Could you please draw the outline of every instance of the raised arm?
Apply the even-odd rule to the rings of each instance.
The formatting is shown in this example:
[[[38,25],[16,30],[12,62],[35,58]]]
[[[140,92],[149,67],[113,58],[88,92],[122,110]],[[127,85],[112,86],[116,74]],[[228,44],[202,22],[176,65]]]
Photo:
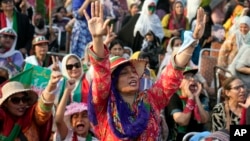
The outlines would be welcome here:
[[[47,86],[44,91],[43,90],[41,97],[40,95],[39,101],[36,107],[35,114],[35,118],[38,125],[42,125],[43,124],[49,119],[52,114],[51,110],[54,103],[55,97],[55,92],[57,87],[57,83],[58,83],[62,76],[62,74],[55,68],[54,68],[51,74],[51,76]],[[53,64],[56,63],[54,56],[53,58]]]
[[[202,37],[204,32],[206,20],[206,16],[204,10],[201,8],[199,8],[197,12],[197,18],[195,28],[193,33],[189,33],[193,35],[192,36],[191,39],[189,36],[189,40],[188,40],[184,39],[184,47],[186,45],[188,46],[184,48],[181,48],[180,50],[175,57],[175,64],[179,67],[184,68],[188,63],[189,62],[194,50],[194,48],[197,44],[198,40]],[[185,40],[187,41],[186,43]],[[185,33],[184,34],[185,36]]]
[[[64,140],[66,137],[68,133],[68,129],[67,126],[64,121],[64,113],[66,108],[67,102],[67,101],[69,98],[70,94],[74,88],[75,86],[75,80],[68,80],[67,83],[66,89],[64,91],[63,96],[58,106],[56,111],[55,120],[57,128],[57,130],[59,134],[61,139]]]
[[[84,14],[86,19],[88,20],[88,24],[89,30],[92,36],[93,42],[93,50],[96,54],[98,57],[103,58],[105,57],[105,52],[103,40],[103,36],[104,36],[107,34],[108,30],[108,26],[109,20],[103,21],[103,7],[100,3],[99,1],[96,1],[91,3],[91,19],[90,17],[87,13],[85,9],[84,12]]]

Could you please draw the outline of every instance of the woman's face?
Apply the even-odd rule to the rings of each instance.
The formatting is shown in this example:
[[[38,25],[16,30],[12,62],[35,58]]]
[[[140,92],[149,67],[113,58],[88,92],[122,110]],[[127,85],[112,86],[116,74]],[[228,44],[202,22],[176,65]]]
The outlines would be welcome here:
[[[79,79],[79,77],[80,77],[82,73],[81,70],[81,66],[82,68],[81,62],[79,62],[75,57],[71,57],[67,60],[66,65],[66,67],[68,74],[70,78]]]
[[[3,34],[0,36],[0,40],[2,41],[0,41],[1,45],[3,48],[4,49],[10,49],[12,46],[14,42],[15,38],[15,36],[12,36]],[[2,51],[5,52],[5,50]],[[2,52],[1,50],[0,52]]]
[[[250,29],[248,25],[244,23],[243,23],[241,24],[240,25],[240,29],[239,29],[242,34],[246,35],[249,31],[249,29]]]
[[[154,3],[153,3],[149,5],[148,8],[148,14],[151,15],[155,13],[156,7]]]
[[[139,10],[137,5],[133,5],[130,10],[130,12],[132,16],[136,14],[136,12],[137,14]]]
[[[112,56],[118,56],[122,57],[124,52],[124,51],[123,47],[119,44],[115,44],[111,49],[110,52]]]
[[[3,11],[13,11],[14,9],[14,4],[13,0],[2,0],[1,3],[1,5],[0,6]]]
[[[117,88],[120,93],[129,94],[133,94],[138,91],[139,87],[139,77],[134,67],[130,65],[128,65],[122,69],[118,77],[119,77],[118,80],[118,84]]]
[[[48,51],[48,43],[42,43],[35,45],[35,52],[36,56],[46,56],[46,55]]]
[[[83,112],[73,114],[71,118],[71,125],[76,133],[78,134],[76,135],[82,135],[80,136],[86,137],[90,128],[90,120],[89,122],[87,111],[83,111]]]
[[[182,44],[182,40],[180,39],[175,39],[173,45],[172,49],[172,53],[177,53],[177,52],[181,46]]]
[[[176,2],[174,9],[177,15],[180,15],[184,13],[184,9],[182,4],[178,2],[177,4]]]
[[[26,93],[18,93],[16,94],[15,94],[11,96],[4,102],[4,106],[6,107],[10,114],[11,114],[16,117],[19,117],[24,115],[28,107],[28,101],[31,99],[26,95],[24,94]]]
[[[232,100],[238,102],[244,102],[246,98],[246,88],[243,82],[239,79],[235,79],[235,80],[231,82],[230,86],[231,86],[229,90],[228,91],[227,89],[225,93],[228,98],[229,96],[229,100]]]

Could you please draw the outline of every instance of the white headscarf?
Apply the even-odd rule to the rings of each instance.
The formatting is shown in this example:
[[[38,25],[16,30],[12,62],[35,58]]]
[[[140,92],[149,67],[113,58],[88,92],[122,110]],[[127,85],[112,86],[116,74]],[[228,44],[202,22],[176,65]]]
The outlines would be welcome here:
[[[234,25],[230,28],[228,36],[230,36],[234,34],[235,34],[236,38],[236,43],[238,48],[239,48],[244,44],[250,44],[250,32],[249,32],[246,34],[245,35],[240,32],[239,27],[240,29],[240,24],[247,24],[249,27],[250,29],[250,17],[246,16],[242,16],[235,19],[235,21],[236,21]]]
[[[136,34],[138,30],[143,37],[151,30],[162,42],[162,40],[164,36],[163,28],[161,24],[161,22],[158,16],[154,13],[151,15],[148,14],[148,6],[153,3],[156,7],[156,3],[155,0],[145,0],[143,5],[142,8],[142,12],[141,10],[140,16],[137,21],[134,30],[134,37]]]
[[[15,38],[13,43],[11,49],[4,53],[0,53],[0,58],[6,58],[11,56],[16,53],[21,53],[17,50],[15,50],[15,48],[17,40],[17,34],[12,28],[6,27],[4,29],[3,27],[0,31],[0,34],[5,32],[10,31],[14,34],[15,34]]]
[[[66,64],[69,59],[69,58],[73,57],[76,58],[81,64],[81,60],[77,55],[73,54],[67,54],[67,55],[63,57],[62,64],[62,72],[63,76],[64,76],[68,79],[70,79],[70,77],[68,73],[66,68]],[[84,68],[80,67],[81,71],[81,77],[80,75],[79,80],[82,78],[83,73],[83,69]]]

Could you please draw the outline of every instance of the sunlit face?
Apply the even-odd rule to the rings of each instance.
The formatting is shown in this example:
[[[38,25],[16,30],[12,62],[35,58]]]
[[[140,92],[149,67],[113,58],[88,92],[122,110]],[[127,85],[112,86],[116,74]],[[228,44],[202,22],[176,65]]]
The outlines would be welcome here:
[[[134,67],[130,65],[129,65],[125,67],[121,70],[121,71],[119,75],[117,88],[120,93],[125,94],[133,94],[138,91],[139,85],[139,77]]]
[[[184,9],[182,4],[180,3],[176,3],[174,9],[177,15],[180,15],[184,13]]]
[[[136,12],[137,14],[139,10],[137,5],[134,5],[132,6],[130,11],[132,16],[136,14]]]
[[[248,25],[244,23],[243,23],[241,24],[240,25],[240,29],[239,29],[242,34],[246,35],[249,31],[249,29],[250,29]]]
[[[83,112],[73,114],[71,117],[71,125],[73,129],[77,134],[78,135],[84,137],[86,137],[90,128],[90,120],[89,122],[87,111],[83,111]]]
[[[115,44],[111,49],[110,51],[111,55],[112,56],[118,56],[122,57],[124,52],[124,51],[123,47],[119,44]]]
[[[246,98],[246,87],[243,82],[239,79],[235,79],[235,80],[231,82],[230,87],[231,85],[230,89],[225,91],[226,96],[229,97],[230,100],[233,100],[239,102],[244,102]]]
[[[0,42],[2,47],[6,49],[7,49],[11,48],[14,42],[15,38],[15,36],[13,36],[2,34],[0,38]],[[3,51],[5,51],[4,49]]]
[[[28,101],[30,100],[28,96],[23,93],[17,93],[11,96],[4,102],[4,106],[6,107],[10,114],[11,114],[16,117],[19,117],[24,115],[28,107]]]
[[[48,43],[41,43],[36,45],[35,46],[35,50],[34,51],[37,56],[46,56],[46,55],[48,51]]]
[[[1,6],[0,4],[1,10],[6,11],[13,11],[14,9],[14,4],[13,0],[2,0],[1,4],[0,2]]]
[[[71,57],[67,60],[66,65],[67,67],[67,65],[71,66],[69,65],[74,65],[72,68],[68,69],[67,70],[68,74],[70,78],[79,79],[79,78],[81,75],[82,74],[81,69],[81,67],[80,69],[81,65],[80,66],[79,68],[76,64],[79,63],[81,64],[81,62],[78,62],[80,61],[75,58],[76,57]]]

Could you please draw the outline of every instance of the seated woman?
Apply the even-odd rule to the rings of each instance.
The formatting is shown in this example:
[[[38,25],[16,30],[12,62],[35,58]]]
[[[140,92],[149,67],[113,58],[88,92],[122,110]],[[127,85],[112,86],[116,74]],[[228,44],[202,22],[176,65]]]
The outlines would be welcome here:
[[[55,97],[54,91],[56,87],[57,82],[61,79],[61,73],[57,72],[58,71],[53,71],[47,86],[42,93],[41,97],[38,98],[38,94],[32,90],[24,87],[24,85],[19,82],[15,81],[8,82],[3,85],[1,89],[2,96],[0,99],[0,136],[1,140],[8,141],[20,140],[25,141],[34,141],[32,140],[41,141],[46,141],[50,138],[52,123],[52,113],[51,111]]]
[[[63,78],[60,82],[59,85],[59,92],[58,99],[55,100],[56,105],[60,102],[63,96],[63,94],[67,85],[67,81],[71,79],[73,79],[76,81],[73,89],[67,102],[67,104],[70,104],[72,102],[82,102],[87,103],[87,97],[92,76],[87,69],[85,71],[81,60],[79,57],[73,54],[69,54],[63,57],[61,68],[61,71],[64,77]]]
[[[110,57],[117,56],[123,57],[124,53],[124,46],[121,40],[117,39],[114,39],[109,45]]]
[[[22,68],[24,61],[23,56],[20,51],[16,50],[15,49],[17,39],[17,35],[15,31],[12,29],[7,27],[0,30],[0,66],[4,66],[9,69],[10,73],[10,74],[8,75],[13,76],[19,73],[22,69]]]
[[[174,140],[178,141],[182,139],[186,133],[191,132],[200,132],[209,130],[205,128],[205,124],[208,122],[209,118],[209,105],[208,107],[209,98],[204,94],[203,90],[202,85],[198,80],[196,75],[198,71],[198,69],[191,69],[190,67],[186,67],[186,70],[183,72],[184,78],[181,83],[179,90],[171,97],[169,104],[165,109],[165,113],[166,121],[168,121],[168,125],[170,130],[168,140]]]
[[[88,104],[90,121],[94,126],[94,131],[100,140],[155,140],[159,139],[160,131],[160,111],[168,104],[169,100],[178,88],[182,78],[182,71],[189,61],[191,56],[185,54],[192,54],[195,45],[203,34],[205,17],[204,19],[204,12],[202,8],[199,9],[198,16],[198,26],[195,28],[194,33],[188,31],[184,33],[185,37],[184,43],[179,52],[173,59],[171,63],[167,66],[160,79],[150,88],[144,91],[139,91],[139,81],[145,69],[146,64],[145,60],[130,59],[130,60],[120,57],[116,57],[116,59],[110,60],[107,48],[103,45],[103,35],[107,32],[108,19],[105,23],[103,20],[103,12],[102,7],[99,1],[95,1],[92,5],[92,18],[84,11],[85,16],[88,21],[88,26],[93,39],[93,45],[89,49],[90,60],[94,71],[94,74],[90,90]]]
[[[189,30],[190,28],[189,22],[184,13],[184,5],[182,1],[180,0],[175,0],[172,6],[172,10],[171,13],[168,13],[162,18],[161,23],[164,30],[164,35],[166,39],[165,40],[164,47],[166,47],[171,37],[176,36],[177,36],[181,37],[184,30]]]
[[[222,67],[227,68],[229,64],[231,64],[235,57],[239,51],[240,48],[245,44],[249,44],[250,42],[250,17],[246,16],[241,16],[243,17],[240,17],[238,22],[235,28],[234,32],[231,33],[226,39],[223,43],[219,51],[218,63],[217,64]]]
[[[239,125],[242,114],[243,109],[245,109],[238,103],[245,103],[246,98],[247,90],[243,82],[239,78],[235,77],[229,77],[223,82],[222,87],[223,88],[222,95],[224,96],[224,100],[220,103],[214,106],[212,113],[212,132],[217,131],[222,129],[226,129],[228,130],[230,129],[230,125]]]
[[[43,67],[50,67],[52,63],[51,57],[48,55],[47,54],[48,50],[48,46],[49,42],[44,36],[38,36],[34,38],[32,42],[32,49],[34,53],[35,54],[27,57],[26,56],[25,62],[28,63],[32,64],[33,65],[37,65]]]

